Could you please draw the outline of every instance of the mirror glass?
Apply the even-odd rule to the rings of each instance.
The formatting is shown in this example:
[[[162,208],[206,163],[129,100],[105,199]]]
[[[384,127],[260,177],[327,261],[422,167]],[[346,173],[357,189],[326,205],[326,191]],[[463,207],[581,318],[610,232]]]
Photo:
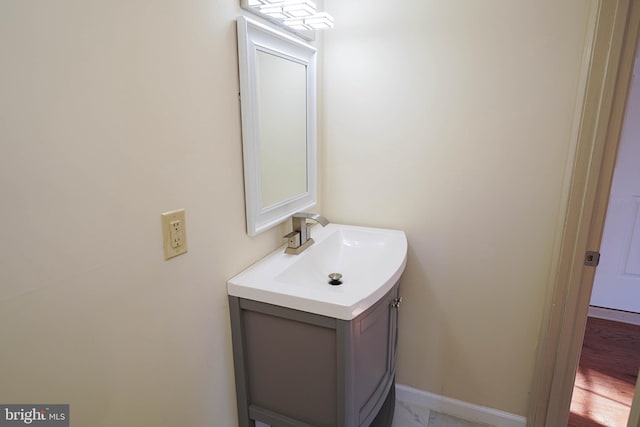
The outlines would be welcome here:
[[[238,36],[243,148],[247,229],[248,235],[255,235],[284,221],[292,214],[315,205],[317,199],[316,160],[316,50],[311,46],[291,36],[241,16],[238,20]]]
[[[262,51],[257,51],[257,97],[259,116],[259,132],[262,202],[263,206],[272,206],[283,200],[289,199],[306,191],[306,65]]]

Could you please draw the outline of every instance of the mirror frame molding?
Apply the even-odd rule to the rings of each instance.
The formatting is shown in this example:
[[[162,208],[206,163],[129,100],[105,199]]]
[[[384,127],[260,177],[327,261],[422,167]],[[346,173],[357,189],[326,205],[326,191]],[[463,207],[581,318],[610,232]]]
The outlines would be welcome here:
[[[245,193],[247,232],[250,236],[254,236],[287,220],[293,213],[310,208],[317,203],[317,149],[316,134],[317,124],[316,101],[316,49],[309,45],[291,36],[243,16],[239,16],[237,22],[239,67]],[[267,207],[262,207],[262,186],[260,156],[259,115],[257,100],[257,86],[256,57],[259,50],[305,65],[306,71],[306,192],[298,194]]]

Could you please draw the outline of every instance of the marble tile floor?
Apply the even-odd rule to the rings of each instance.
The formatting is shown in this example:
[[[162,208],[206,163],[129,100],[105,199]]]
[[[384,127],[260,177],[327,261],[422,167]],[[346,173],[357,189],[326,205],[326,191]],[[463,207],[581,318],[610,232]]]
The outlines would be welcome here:
[[[397,399],[392,427],[495,427],[488,424],[473,422],[435,411],[419,405],[411,404]],[[256,427],[270,427],[267,425],[256,421]]]
[[[473,422],[435,411],[422,406],[417,405],[398,400],[396,404],[392,427],[493,427],[487,424]]]

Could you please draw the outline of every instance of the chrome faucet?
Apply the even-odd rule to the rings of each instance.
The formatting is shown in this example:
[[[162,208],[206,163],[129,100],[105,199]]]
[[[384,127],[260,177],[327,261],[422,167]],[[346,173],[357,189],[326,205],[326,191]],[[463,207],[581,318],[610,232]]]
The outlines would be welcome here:
[[[299,212],[292,215],[292,232],[284,236],[288,241],[287,248],[285,249],[285,253],[295,255],[299,254],[313,244],[314,242],[310,235],[310,231],[307,224],[307,219],[310,219],[318,223],[324,227],[329,224],[329,221],[324,217],[318,214],[301,212]]]

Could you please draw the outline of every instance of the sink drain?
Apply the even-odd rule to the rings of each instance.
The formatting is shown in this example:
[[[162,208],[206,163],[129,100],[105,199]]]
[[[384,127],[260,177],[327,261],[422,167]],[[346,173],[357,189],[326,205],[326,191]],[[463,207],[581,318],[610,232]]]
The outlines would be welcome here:
[[[328,275],[328,276],[330,280],[328,283],[331,285],[335,286],[340,285],[343,283],[342,280],[339,280],[342,278],[342,274],[338,273],[332,273]]]

